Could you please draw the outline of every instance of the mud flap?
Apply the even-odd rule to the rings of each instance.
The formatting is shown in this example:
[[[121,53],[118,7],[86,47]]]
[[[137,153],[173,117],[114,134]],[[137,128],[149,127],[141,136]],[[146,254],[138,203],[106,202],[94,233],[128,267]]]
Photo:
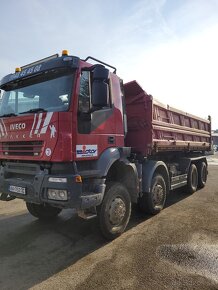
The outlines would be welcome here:
[[[10,196],[9,194],[5,193],[0,193],[0,200],[5,201],[10,201],[16,198],[17,197]]]

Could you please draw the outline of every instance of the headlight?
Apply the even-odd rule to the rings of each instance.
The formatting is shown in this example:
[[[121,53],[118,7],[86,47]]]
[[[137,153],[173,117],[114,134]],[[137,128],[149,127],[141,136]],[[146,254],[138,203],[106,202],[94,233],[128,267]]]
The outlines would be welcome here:
[[[65,201],[68,199],[67,196],[67,192],[66,190],[58,189],[48,189],[48,199],[56,200],[60,200]]]

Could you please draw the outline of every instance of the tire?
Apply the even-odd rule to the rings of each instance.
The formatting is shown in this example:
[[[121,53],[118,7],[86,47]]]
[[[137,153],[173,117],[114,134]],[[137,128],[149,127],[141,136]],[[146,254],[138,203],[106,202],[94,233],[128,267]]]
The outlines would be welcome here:
[[[26,205],[27,209],[31,215],[41,220],[50,220],[56,217],[56,216],[63,210],[58,208],[49,206],[50,205],[37,204],[26,202]]]
[[[202,188],[206,185],[207,177],[207,166],[205,162],[204,161],[199,164],[197,170],[198,168],[198,188]]]
[[[191,164],[189,168],[188,176],[187,181],[187,190],[186,188],[187,193],[191,194],[195,192],[197,190],[198,184],[198,173],[197,168],[195,164]]]
[[[165,180],[162,175],[158,174],[154,174],[151,184],[151,188],[150,192],[145,192],[141,198],[139,200],[139,206],[142,211],[153,215],[158,214],[164,207],[166,200],[167,193],[166,184]]]
[[[130,195],[127,189],[120,183],[112,182],[108,184],[107,183],[105,195],[102,204],[98,208],[98,218],[100,226],[101,231],[104,237],[108,240],[112,240],[116,238],[122,234],[125,230],[130,218],[131,212],[131,202]]]

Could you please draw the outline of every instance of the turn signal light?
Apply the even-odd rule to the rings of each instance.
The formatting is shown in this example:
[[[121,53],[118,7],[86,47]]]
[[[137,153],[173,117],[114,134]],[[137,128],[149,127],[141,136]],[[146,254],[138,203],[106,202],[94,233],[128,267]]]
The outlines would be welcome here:
[[[82,177],[79,175],[78,174],[75,178],[75,182],[78,183],[82,183]]]

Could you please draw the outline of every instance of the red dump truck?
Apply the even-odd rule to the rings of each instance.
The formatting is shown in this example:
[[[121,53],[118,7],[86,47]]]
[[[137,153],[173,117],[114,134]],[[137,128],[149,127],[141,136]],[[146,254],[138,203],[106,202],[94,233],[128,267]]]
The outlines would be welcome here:
[[[207,161],[204,154],[211,148],[211,121],[194,116],[160,103],[146,93],[136,81],[124,84],[116,74],[115,68],[90,56],[84,60],[63,51],[61,56],[55,55],[16,69],[15,73],[6,76],[0,81],[1,96],[0,123],[0,200],[7,201],[17,198],[25,200],[28,211],[34,216],[42,220],[55,218],[63,209],[74,208],[80,217],[88,219],[94,217],[98,218],[102,234],[108,239],[113,239],[123,233],[129,221],[132,203],[138,203],[141,210],[153,214],[159,213],[164,207],[169,191],[182,187],[190,194],[198,189],[204,187],[207,179]]]

